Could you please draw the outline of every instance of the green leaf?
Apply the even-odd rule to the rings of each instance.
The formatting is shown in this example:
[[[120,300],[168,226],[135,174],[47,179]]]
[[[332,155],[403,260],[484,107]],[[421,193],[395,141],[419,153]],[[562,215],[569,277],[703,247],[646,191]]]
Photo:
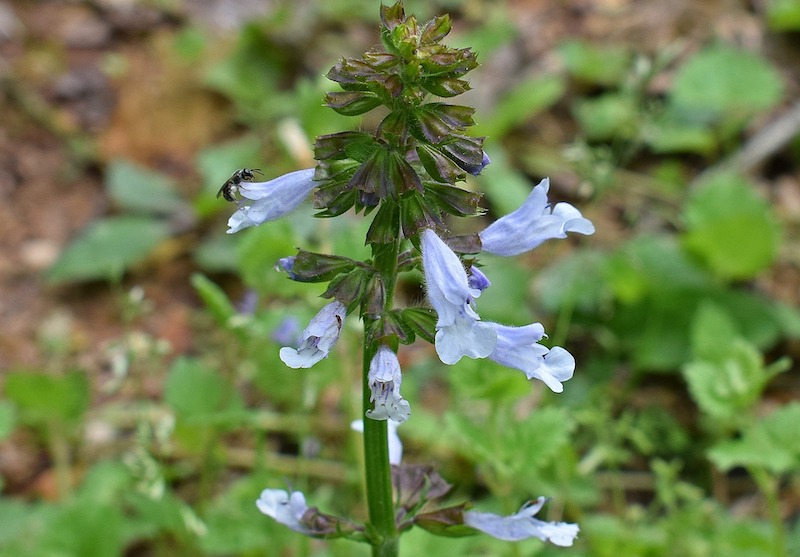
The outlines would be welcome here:
[[[89,406],[89,383],[85,373],[78,371],[70,372],[60,376],[34,371],[16,371],[8,374],[5,383],[7,397],[17,405],[22,420],[37,425],[56,422],[71,422],[80,418]]]
[[[188,419],[199,418],[208,418],[217,413],[230,410],[236,410],[242,407],[241,401],[233,388],[214,370],[191,358],[181,358],[174,363],[169,372],[164,389],[164,399],[176,412],[180,417]]]
[[[734,322],[728,314],[716,304],[704,301],[698,309],[693,321],[692,332],[692,349],[694,356],[698,359],[717,361],[723,361],[730,352],[736,339],[740,334]]]
[[[169,177],[124,160],[116,160],[111,162],[107,171],[105,183],[106,189],[110,197],[120,208],[128,211],[149,214],[169,214],[187,208],[186,204],[176,192],[174,183]]]
[[[262,160],[260,140],[254,136],[244,136],[243,138],[206,148],[197,155],[195,164],[201,176],[203,185],[203,195],[195,201],[195,208],[201,216],[209,215],[219,210],[231,208],[215,196],[221,187],[235,171],[241,168],[258,168]]]
[[[47,274],[47,279],[52,282],[78,281],[103,279],[108,280],[118,280],[126,270],[143,259],[160,243],[171,235],[167,223],[159,220],[143,217],[119,216],[98,220],[88,226],[79,237],[67,247]]]
[[[731,112],[735,114],[747,114],[771,108],[779,102],[783,94],[783,86],[780,76],[770,65],[768,61],[755,54],[722,45],[712,45],[697,53],[678,70],[670,94],[670,99],[674,104],[687,110],[707,111],[717,115]]]
[[[709,449],[708,456],[720,470],[726,471],[737,466],[752,467],[762,467],[774,473],[782,473],[800,470],[800,430],[797,426],[800,421],[800,404],[795,402],[784,406],[777,410],[748,429],[740,439],[720,443]]]
[[[683,215],[686,226],[682,241],[687,250],[704,260],[715,273],[725,279],[744,279],[751,278],[771,265],[777,256],[780,237],[778,222],[768,203],[759,196],[752,185],[745,179],[737,175],[721,173],[715,175],[698,187],[688,200]]]
[[[575,116],[587,138],[592,141],[607,140],[615,138],[626,139],[631,139],[635,137],[638,131],[639,111],[635,99],[629,95],[617,93],[610,93],[594,98],[582,98],[577,101],[574,108]]]
[[[228,327],[230,323],[230,319],[237,314],[236,309],[229,299],[225,292],[215,283],[200,273],[196,273],[192,275],[191,280],[193,286],[218,325],[224,328]]]
[[[487,136],[497,140],[508,133],[511,129],[523,123],[556,103],[564,94],[566,87],[565,81],[561,76],[551,75],[528,79],[516,85],[502,96],[492,112],[488,117],[484,116],[474,133]],[[495,155],[491,154],[494,162]]]
[[[767,11],[767,20],[769,25],[773,30],[780,31],[795,31],[800,30],[800,0],[772,0],[768,2]]]
[[[623,80],[631,64],[632,56],[631,52],[621,46],[606,46],[594,45],[575,40],[559,45],[558,50],[563,59],[568,71],[574,76],[588,82],[607,86],[616,85]]]

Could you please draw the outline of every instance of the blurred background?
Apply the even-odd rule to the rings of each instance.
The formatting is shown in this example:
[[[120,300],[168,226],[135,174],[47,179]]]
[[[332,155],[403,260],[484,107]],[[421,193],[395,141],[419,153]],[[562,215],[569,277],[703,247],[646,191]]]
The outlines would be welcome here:
[[[374,125],[342,117],[321,105],[325,91],[338,89],[323,76],[340,56],[356,56],[377,43],[379,2],[372,0],[285,1],[225,0],[0,0],[0,512],[0,557],[368,555],[367,546],[305,539],[258,513],[253,502],[264,487],[301,489],[320,510],[364,520],[359,437],[348,424],[360,416],[359,338],[357,321],[350,318],[336,354],[309,370],[286,369],[277,356],[322,305],[320,285],[294,284],[272,266],[296,247],[366,258],[361,218],[313,219],[310,206],[282,220],[231,236],[224,233],[233,207],[214,195],[234,170],[260,167],[267,178],[312,165],[315,135]],[[480,257],[494,285],[479,300],[482,317],[512,325],[543,321],[553,345],[565,346],[577,359],[576,374],[560,396],[510,370],[481,359],[443,367],[428,344],[400,348],[404,393],[414,415],[400,430],[408,462],[431,464],[455,487],[449,501],[508,515],[539,494],[552,497],[540,518],[580,523],[580,540],[569,550],[533,540],[512,545],[482,537],[453,540],[415,531],[403,537],[402,555],[535,555],[739,557],[800,555],[800,378],[798,374],[800,271],[800,0],[505,0],[406,0],[406,11],[423,20],[448,12],[455,22],[448,45],[474,48],[482,67],[469,75],[473,89],[455,102],[477,106],[475,135],[485,135],[493,163],[467,186],[483,191],[487,218],[452,224],[459,231],[476,231],[517,207],[541,177],[551,177],[551,201],[569,201],[595,223],[597,234],[547,243],[519,259]],[[399,303],[422,304],[419,275],[402,282]]]

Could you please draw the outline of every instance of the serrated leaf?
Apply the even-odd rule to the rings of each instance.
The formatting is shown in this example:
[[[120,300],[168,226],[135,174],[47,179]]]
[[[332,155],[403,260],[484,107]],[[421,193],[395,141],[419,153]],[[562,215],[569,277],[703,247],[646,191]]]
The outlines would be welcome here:
[[[116,280],[129,268],[143,259],[160,243],[170,236],[169,226],[163,221],[142,217],[120,216],[106,218],[93,223],[61,253],[60,257],[47,273],[47,279],[52,282],[59,282],[93,280]]]
[[[712,177],[699,187],[688,200],[683,214],[686,225],[683,242],[687,249],[704,260],[715,273],[725,279],[742,279],[751,278],[771,265],[777,255],[780,236],[778,221],[767,202],[758,195],[752,185],[745,179],[737,175],[721,173]]]
[[[771,108],[780,101],[783,93],[783,86],[780,76],[771,66],[768,61],[755,54],[722,45],[712,45],[697,53],[678,70],[670,94],[671,101],[676,105],[689,110],[709,111],[718,114],[729,112],[738,113],[750,113]]]
[[[774,473],[782,473],[800,469],[800,430],[797,426],[800,421],[800,404],[792,403],[782,407],[755,424],[745,432],[741,439],[720,443],[711,448],[708,452],[709,457],[721,470],[726,471],[737,466],[752,467],[762,467]]]
[[[174,183],[169,177],[124,160],[115,160],[110,163],[107,171],[105,183],[106,189],[110,197],[120,208],[133,212],[138,212],[150,214],[169,214],[186,208],[186,204],[177,193]]]

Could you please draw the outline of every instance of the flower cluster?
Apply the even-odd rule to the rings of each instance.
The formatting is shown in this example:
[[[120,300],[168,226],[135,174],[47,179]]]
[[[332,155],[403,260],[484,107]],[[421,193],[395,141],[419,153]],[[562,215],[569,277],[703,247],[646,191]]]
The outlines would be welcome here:
[[[382,106],[385,112],[375,131],[347,131],[318,137],[315,144],[316,168],[295,171],[268,181],[237,183],[239,206],[228,222],[230,234],[288,215],[311,196],[318,217],[335,217],[351,210],[373,218],[365,237],[372,256],[364,261],[302,250],[281,259],[274,266],[294,281],[328,284],[322,296],[330,301],[313,317],[296,342],[291,325],[281,331],[280,359],[291,368],[309,368],[328,356],[338,340],[348,314],[360,317],[364,325],[364,420],[353,426],[364,430],[370,527],[362,527],[307,507],[302,492],[266,489],[257,502],[259,510],[294,530],[311,536],[359,539],[377,546],[412,525],[452,535],[479,530],[506,541],[534,537],[560,545],[571,545],[578,532],[577,525],[535,519],[546,499],[540,498],[507,517],[469,510],[463,505],[423,513],[426,503],[444,496],[450,487],[430,469],[400,464],[402,448],[395,428],[410,418],[411,407],[400,391],[403,377],[397,348],[420,339],[431,342],[441,362],[452,366],[464,358],[489,359],[540,381],[559,394],[575,371],[575,358],[563,347],[544,347],[545,330],[541,322],[518,326],[481,320],[477,301],[492,283],[477,259],[481,253],[516,257],[551,239],[567,237],[568,233],[594,234],[594,225],[569,203],[550,204],[548,178],[536,185],[522,206],[471,236],[449,237],[446,218],[481,215],[481,195],[458,186],[470,175],[478,176],[491,161],[484,151],[484,138],[468,136],[474,109],[447,101],[470,88],[463,76],[477,65],[473,51],[446,47],[441,42],[451,29],[447,15],[421,24],[398,3],[381,7],[381,44],[358,59],[341,59],[327,75],[343,89],[326,95],[325,104],[342,115],[357,116]],[[429,307],[395,308],[393,299],[398,274],[422,270]],[[378,479],[370,478],[370,466],[383,468]],[[391,495],[389,464],[397,498]]]

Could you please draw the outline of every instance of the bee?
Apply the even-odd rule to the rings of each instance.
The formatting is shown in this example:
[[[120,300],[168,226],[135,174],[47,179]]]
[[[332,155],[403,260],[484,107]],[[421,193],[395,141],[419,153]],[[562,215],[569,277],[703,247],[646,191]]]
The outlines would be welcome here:
[[[216,197],[222,197],[229,202],[237,202],[236,195],[242,182],[250,182],[254,180],[256,174],[263,175],[263,172],[259,169],[253,169],[243,168],[234,172],[231,176],[222,186],[219,190]]]

